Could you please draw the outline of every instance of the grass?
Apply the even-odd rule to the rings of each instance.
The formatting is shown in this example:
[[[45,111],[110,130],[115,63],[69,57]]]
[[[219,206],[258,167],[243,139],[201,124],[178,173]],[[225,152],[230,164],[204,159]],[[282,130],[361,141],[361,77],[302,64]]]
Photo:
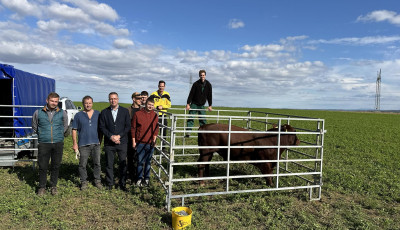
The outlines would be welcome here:
[[[192,229],[368,229],[400,229],[400,156],[399,152],[400,114],[327,111],[260,109],[264,111],[313,117],[325,119],[327,132],[325,136],[324,151],[322,197],[320,201],[308,201],[303,190],[201,197],[191,199],[187,202],[193,210]],[[125,193],[119,190],[101,191],[90,185],[88,191],[79,191],[78,163],[72,150],[71,136],[65,139],[63,160],[59,180],[59,195],[53,197],[48,193],[42,197],[37,197],[35,193],[38,182],[38,170],[32,168],[32,164],[20,162],[14,168],[0,167],[0,229],[171,229],[171,214],[164,209],[165,194],[156,180],[152,179],[150,187],[142,190],[132,187]],[[184,167],[178,173],[183,176],[196,173],[196,168]],[[96,109],[100,110],[105,107],[106,103],[95,103]]]

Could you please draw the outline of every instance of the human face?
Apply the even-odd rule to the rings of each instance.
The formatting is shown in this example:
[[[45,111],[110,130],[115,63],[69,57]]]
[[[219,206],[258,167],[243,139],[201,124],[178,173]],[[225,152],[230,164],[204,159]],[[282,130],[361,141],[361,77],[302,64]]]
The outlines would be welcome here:
[[[119,98],[118,97],[116,94],[113,94],[109,95],[109,101],[110,105],[112,108],[116,108],[118,105]]]
[[[142,96],[141,102],[144,106],[145,105],[146,101],[148,97],[149,96]]]
[[[56,108],[57,107],[59,102],[59,98],[55,97],[57,98],[50,98],[46,99],[47,105],[48,108],[52,110]]]
[[[149,101],[147,101],[146,105],[146,109],[147,111],[151,111],[154,110],[154,103]]]
[[[93,103],[92,99],[88,98],[89,99],[85,99],[83,105],[85,111],[91,111],[92,109]]]
[[[158,86],[159,92],[162,93],[163,92],[165,88],[165,84],[164,83],[160,83]]]
[[[133,103],[137,105],[141,105],[142,103],[142,98],[140,97],[134,97],[133,99]]]
[[[206,74],[203,72],[202,72],[199,77],[200,77],[201,81],[204,82],[206,77]]]

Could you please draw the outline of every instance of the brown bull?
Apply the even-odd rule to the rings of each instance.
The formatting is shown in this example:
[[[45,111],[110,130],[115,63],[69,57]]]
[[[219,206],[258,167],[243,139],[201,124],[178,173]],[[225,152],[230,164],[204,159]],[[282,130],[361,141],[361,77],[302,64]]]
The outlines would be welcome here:
[[[278,146],[278,134],[248,133],[231,133],[231,137],[230,146]],[[230,153],[230,160],[277,160],[277,148],[231,148]],[[228,146],[228,133],[198,133],[198,146]],[[300,141],[295,134],[285,134],[285,132],[295,132],[295,129],[289,125],[281,125],[280,146],[284,146],[299,145]],[[199,149],[200,153],[199,162],[206,162],[211,161],[214,152],[217,152],[227,162],[227,148],[209,148],[207,149]],[[268,162],[264,163],[251,163],[260,169],[261,173],[266,174],[272,174],[273,170],[277,163],[274,162]],[[228,131],[230,127],[226,124],[207,124],[200,127],[199,130],[210,131],[214,130],[219,131]],[[203,177],[204,169],[207,177],[209,174],[209,164],[203,164],[198,166],[198,176]],[[249,131],[249,130],[231,125],[231,131]],[[266,181],[269,186],[273,186],[272,177],[266,177]],[[279,157],[286,148],[280,148]],[[272,128],[267,131],[278,131],[278,128]],[[204,181],[200,181],[200,185],[204,185]]]

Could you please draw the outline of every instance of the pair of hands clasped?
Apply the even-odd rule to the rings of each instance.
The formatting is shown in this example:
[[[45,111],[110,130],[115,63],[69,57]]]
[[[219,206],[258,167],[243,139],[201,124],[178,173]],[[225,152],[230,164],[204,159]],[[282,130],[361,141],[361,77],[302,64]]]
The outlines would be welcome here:
[[[120,135],[112,135],[110,139],[112,140],[110,141],[112,141],[116,144],[120,144],[121,142],[120,141],[120,137],[121,139]]]

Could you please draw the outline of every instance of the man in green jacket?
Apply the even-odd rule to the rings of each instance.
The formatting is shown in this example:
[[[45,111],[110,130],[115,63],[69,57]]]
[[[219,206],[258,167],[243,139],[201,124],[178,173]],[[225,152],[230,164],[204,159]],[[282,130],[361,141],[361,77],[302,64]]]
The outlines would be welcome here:
[[[64,134],[67,130],[68,126],[68,116],[66,112],[58,107],[59,97],[57,93],[53,92],[48,95],[46,100],[47,104],[42,108],[35,111],[32,120],[32,128],[38,136],[38,154],[39,176],[39,188],[36,195],[42,196],[46,193],[47,173],[50,159],[51,161],[50,176],[51,192],[52,196],[57,194],[57,185],[60,165],[62,160],[64,140]]]
[[[205,115],[204,106],[207,100],[209,105],[208,107],[208,111],[212,111],[212,86],[210,82],[206,78],[206,70],[199,70],[199,77],[200,79],[193,83],[192,87],[187,100],[186,110],[190,110],[188,114],[196,114]],[[194,120],[192,116],[187,121],[187,127],[190,131],[194,124]],[[199,122],[200,126],[201,126],[207,123],[204,117],[200,117]],[[186,134],[185,137],[189,137],[189,134]]]

